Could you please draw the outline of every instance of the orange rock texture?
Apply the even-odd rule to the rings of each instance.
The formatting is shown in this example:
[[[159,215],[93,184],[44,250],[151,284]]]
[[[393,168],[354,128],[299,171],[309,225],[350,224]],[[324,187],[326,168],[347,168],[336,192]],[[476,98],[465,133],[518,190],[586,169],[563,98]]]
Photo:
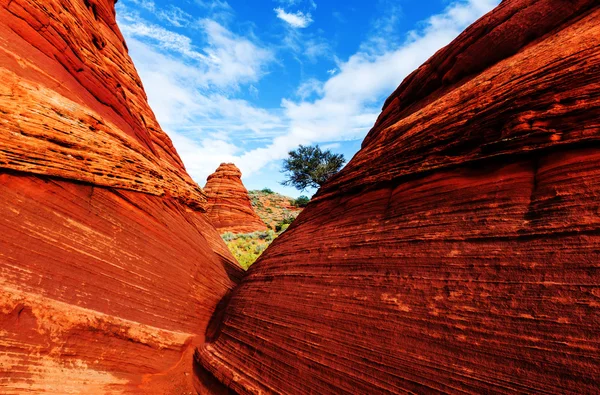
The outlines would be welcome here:
[[[600,394],[600,148],[600,5],[597,0],[504,0],[495,10],[483,17],[406,79],[386,103],[378,121],[365,140],[361,150],[337,176],[325,185],[289,229],[274,241],[219,310],[208,343],[199,348],[195,358],[201,366],[237,393],[339,394],[414,393],[495,393]]]
[[[212,385],[208,380],[201,383],[193,372],[193,350],[204,341],[205,328],[218,302],[235,285],[242,273],[216,231],[205,216],[206,196],[190,178],[169,139],[156,122],[115,20],[114,0],[0,0],[0,394],[38,393],[188,393],[196,389],[203,391]]]
[[[233,163],[222,163],[215,172],[208,177],[204,190],[208,198],[207,207],[207,214],[213,225],[222,233],[228,232],[237,233],[248,233],[258,231],[267,231],[267,226],[256,213],[252,207],[250,198],[247,190],[244,186],[241,179],[242,173]]]

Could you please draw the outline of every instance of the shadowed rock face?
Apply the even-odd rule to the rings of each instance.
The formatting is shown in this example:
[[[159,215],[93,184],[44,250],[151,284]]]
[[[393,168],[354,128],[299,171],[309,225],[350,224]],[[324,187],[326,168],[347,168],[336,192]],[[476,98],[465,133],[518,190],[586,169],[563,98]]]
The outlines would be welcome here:
[[[600,393],[600,78],[600,4],[591,0],[505,0],[409,77],[389,99],[357,156],[323,188],[291,227],[273,243],[235,289],[208,344],[198,349],[196,362],[238,393],[475,393]]]
[[[218,302],[234,285],[241,271],[205,215],[206,196],[187,174],[170,140],[158,126],[114,19],[113,0],[0,0],[0,393],[46,392],[51,393],[185,393],[194,389],[192,355],[195,347],[203,342],[207,323]]]
[[[207,214],[212,224],[216,227],[219,232],[248,233],[256,231],[264,231],[268,229],[265,224],[256,213],[252,207],[249,195],[241,180],[242,173],[233,163],[222,163],[215,172],[208,177],[204,191],[208,197],[207,210]]]

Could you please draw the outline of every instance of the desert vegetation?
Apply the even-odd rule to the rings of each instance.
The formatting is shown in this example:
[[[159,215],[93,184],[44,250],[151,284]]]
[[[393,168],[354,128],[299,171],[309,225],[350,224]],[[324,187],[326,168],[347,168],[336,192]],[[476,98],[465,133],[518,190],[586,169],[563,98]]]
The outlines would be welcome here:
[[[232,253],[244,269],[248,269],[258,258],[277,236],[286,231],[310,200],[308,197],[304,196],[294,199],[277,193],[268,188],[260,190],[250,190],[249,194],[253,208],[262,220],[266,223],[269,230],[249,233],[237,234],[229,232],[223,234],[222,237],[225,242]]]
[[[253,190],[249,191],[249,195],[253,209],[266,225],[269,229],[277,231],[278,225],[290,224],[299,214],[306,205],[309,199],[305,196],[306,200],[300,198],[296,199],[276,193],[266,187],[264,190]]]
[[[247,270],[258,258],[268,246],[278,235],[272,229],[265,232],[257,232],[242,234],[235,234],[228,232],[221,236],[234,256],[242,267]]]

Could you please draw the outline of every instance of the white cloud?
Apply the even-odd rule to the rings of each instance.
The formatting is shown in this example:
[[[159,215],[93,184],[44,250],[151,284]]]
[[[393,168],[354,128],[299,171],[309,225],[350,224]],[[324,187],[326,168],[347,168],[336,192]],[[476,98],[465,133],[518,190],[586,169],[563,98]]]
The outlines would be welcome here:
[[[248,87],[248,91],[251,96],[255,98],[258,98],[259,96],[259,89],[254,86],[255,85],[251,85]]]
[[[231,7],[228,3],[227,1],[221,0],[195,0],[196,4],[203,8],[214,10],[215,9],[231,9]]]
[[[280,7],[274,9],[278,18],[284,21],[294,28],[305,28],[309,26],[313,22],[312,17],[310,13],[304,13],[300,11],[293,13],[289,13]]]
[[[337,149],[341,147],[341,144],[339,143],[330,143],[328,144],[323,145],[320,147],[324,150],[328,150]]]
[[[275,1],[284,6],[289,7],[298,7],[302,5],[303,5],[308,8],[315,9],[317,8],[317,3],[313,0],[277,0]]]
[[[157,7],[153,0],[128,0],[131,2],[144,9],[153,13],[155,17],[161,20],[165,21],[174,26],[179,27],[183,27],[188,25],[191,21],[193,19],[192,16],[187,13],[180,8],[172,5],[169,5],[166,10],[160,9]]]
[[[237,36],[215,21],[209,20],[204,20],[202,25],[208,36],[209,46],[204,50],[213,61],[214,66],[209,68],[207,74],[208,78],[218,85],[223,85],[228,84],[233,80],[247,82],[253,82],[259,80],[263,70],[264,66],[274,60],[274,54],[269,50],[261,47],[244,38]]]
[[[313,78],[307,80],[300,84],[296,91],[296,95],[302,100],[306,100],[307,99],[314,94],[321,95],[323,92],[323,83],[317,79]]]
[[[313,31],[296,28],[286,22],[281,41],[280,51],[289,52],[293,53],[295,60],[302,65],[305,60],[313,64],[318,62],[321,59],[330,59],[334,56],[334,52],[329,41],[323,36],[323,32],[319,30]]]
[[[156,47],[166,51],[172,52],[183,57],[184,61],[195,61],[194,66],[200,71],[188,70],[188,74],[193,75],[197,78],[197,83],[206,86],[213,85],[221,88],[230,87],[237,87],[241,83],[247,83],[259,80],[267,64],[274,60],[274,54],[269,50],[258,46],[245,38],[237,36],[215,21],[206,19],[198,22],[198,26],[204,33],[206,37],[206,42],[204,47],[200,49],[196,48],[189,37],[170,31],[160,26],[151,24],[141,19],[125,15],[122,20],[121,27],[124,34],[129,37],[148,41]]]
[[[282,100],[280,109],[260,108],[232,96],[241,85],[246,85],[250,93],[266,72],[265,66],[274,61],[272,52],[247,38],[235,35],[221,24],[211,20],[202,20],[199,26],[207,41],[198,46],[187,37],[151,26],[142,21],[120,17],[119,23],[126,36],[130,50],[147,91],[150,103],[163,127],[171,137],[190,174],[202,185],[209,174],[222,162],[235,162],[247,177],[270,166],[300,144],[328,143],[363,138],[379,114],[383,101],[407,75],[455,37],[469,24],[497,4],[499,0],[459,0],[449,5],[443,13],[430,17],[404,39],[384,46],[376,39],[368,39],[356,53],[344,61],[339,61],[326,80],[308,79],[298,86],[295,97]]]
[[[173,141],[190,174],[199,184],[203,185],[207,176],[215,170],[219,163],[232,161],[237,163],[243,152],[244,141],[262,141],[266,143],[285,132],[286,124],[282,121],[280,111],[270,111],[255,107],[246,101],[229,97],[225,93],[204,88],[205,74],[192,65],[188,65],[169,54],[162,53],[153,46],[128,37],[128,45],[132,56],[136,61],[136,67],[144,83],[150,104],[162,126]]]
[[[224,130],[223,134],[239,131],[247,131],[252,133],[249,137],[256,136],[260,138],[270,134],[270,130],[280,126],[279,118],[266,110],[254,107],[247,102],[242,100],[231,99],[223,92],[215,91],[206,87],[205,82],[207,77],[204,72],[193,65],[188,65],[166,54],[161,53],[151,46],[134,39],[129,38],[128,43],[131,54],[136,60],[136,67],[142,78],[151,105],[163,127],[182,133],[186,133],[194,131],[207,131]]]
[[[376,54],[392,50],[400,45],[401,36],[399,34],[399,30],[401,26],[400,21],[402,12],[401,7],[397,1],[387,0],[379,0],[377,4],[378,13],[378,17],[371,21],[370,32],[368,39],[361,44],[361,51]]]
[[[330,45],[324,40],[317,38],[305,40],[305,45],[304,54],[312,63],[316,62],[318,58],[323,57],[329,57],[333,51],[332,52]]]
[[[192,16],[176,6],[170,5],[167,10],[158,13],[158,17],[167,21],[172,25],[178,27],[184,27],[189,25],[192,19]]]
[[[135,4],[147,10],[151,11],[155,11],[156,7],[154,1],[152,0],[128,0]]]
[[[498,0],[471,0],[452,3],[442,14],[432,16],[423,23],[420,30],[411,32],[408,39],[400,46],[374,56],[371,50],[364,48],[346,61],[338,65],[339,72],[323,83],[320,89],[321,96],[311,101],[296,101],[284,99],[282,105],[289,123],[287,133],[274,139],[270,146],[243,153],[238,160],[243,171],[250,172],[255,171],[273,160],[283,159],[288,151],[300,144],[350,140],[364,137],[378,116],[384,98],[391,93],[406,76],[425,61],[439,49],[447,44],[472,22],[498,4]],[[318,86],[312,80],[308,86]]]
[[[173,51],[178,53],[184,57],[204,62],[210,62],[210,58],[194,49],[192,45],[192,41],[189,37],[176,33],[170,31],[160,26],[147,23],[145,21],[121,24],[121,29],[126,36],[151,40],[159,47],[164,50]]]

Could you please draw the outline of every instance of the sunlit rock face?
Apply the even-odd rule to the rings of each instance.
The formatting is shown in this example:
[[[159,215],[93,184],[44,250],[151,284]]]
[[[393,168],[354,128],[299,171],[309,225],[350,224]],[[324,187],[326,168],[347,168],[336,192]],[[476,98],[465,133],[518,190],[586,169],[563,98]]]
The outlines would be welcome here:
[[[190,178],[169,139],[157,123],[115,21],[113,0],[0,0],[0,393],[17,394],[33,392],[66,393],[185,393],[206,388],[193,372],[192,353],[203,342],[207,324],[219,300],[236,284],[241,272],[205,214],[206,196]]]
[[[326,184],[292,226],[270,246],[232,294],[225,309],[215,316],[217,330],[210,333],[210,342],[199,348],[195,360],[207,371],[238,393],[503,393],[600,393],[600,126],[600,4],[594,0],[505,0],[409,76],[390,98],[358,154],[333,180]]]
[[[222,233],[228,232],[239,233],[248,233],[258,231],[266,231],[267,227],[254,210],[247,190],[243,184],[241,179],[242,173],[233,163],[222,163],[215,172],[208,177],[204,191],[208,197],[207,208],[207,215],[215,227]]]

